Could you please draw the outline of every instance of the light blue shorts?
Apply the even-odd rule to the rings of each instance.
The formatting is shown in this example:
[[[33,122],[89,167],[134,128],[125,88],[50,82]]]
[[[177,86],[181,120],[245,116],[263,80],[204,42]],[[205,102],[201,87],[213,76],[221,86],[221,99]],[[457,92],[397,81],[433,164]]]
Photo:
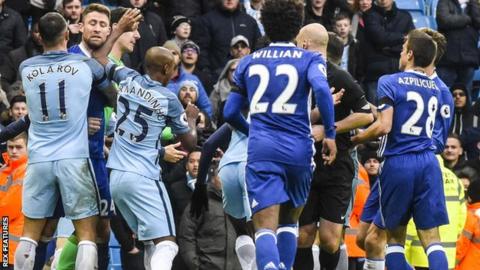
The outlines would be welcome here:
[[[138,239],[142,241],[150,240],[167,236],[175,236],[175,228],[171,204],[163,182],[151,179],[135,173],[116,170],[112,170],[110,176],[110,191],[117,210],[120,211],[131,229],[138,235]]]
[[[221,167],[219,171],[219,175],[222,182],[223,200],[223,206],[226,213],[235,218],[239,219],[244,218],[251,219],[251,210],[248,198],[248,195],[245,178],[245,174],[246,162],[237,162],[235,163],[230,163]]]
[[[67,159],[55,161],[33,163],[27,165],[26,175],[23,187],[23,212],[25,216],[34,219],[39,219],[53,216],[59,198],[61,197],[66,218],[74,220],[85,218],[99,214],[99,195],[98,188],[89,158],[81,158],[79,159]]]

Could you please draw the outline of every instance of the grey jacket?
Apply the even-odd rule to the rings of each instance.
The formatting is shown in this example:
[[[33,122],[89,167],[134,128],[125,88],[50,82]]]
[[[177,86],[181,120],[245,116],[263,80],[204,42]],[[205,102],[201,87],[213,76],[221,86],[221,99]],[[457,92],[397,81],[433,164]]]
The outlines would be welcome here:
[[[177,238],[179,245],[179,253],[188,266],[188,270],[240,270],[241,268],[235,253],[235,243],[237,235],[232,224],[223,210],[223,206],[221,192],[209,187],[209,210],[197,219],[190,217],[190,203],[183,213]]]

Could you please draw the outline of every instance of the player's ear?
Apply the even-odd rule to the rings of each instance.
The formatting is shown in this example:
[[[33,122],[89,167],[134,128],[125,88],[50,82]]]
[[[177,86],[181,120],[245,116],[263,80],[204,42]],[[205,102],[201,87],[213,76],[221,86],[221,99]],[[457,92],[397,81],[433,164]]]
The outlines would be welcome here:
[[[79,30],[82,34],[84,31],[84,26],[83,22],[80,22],[78,23],[79,27]]]

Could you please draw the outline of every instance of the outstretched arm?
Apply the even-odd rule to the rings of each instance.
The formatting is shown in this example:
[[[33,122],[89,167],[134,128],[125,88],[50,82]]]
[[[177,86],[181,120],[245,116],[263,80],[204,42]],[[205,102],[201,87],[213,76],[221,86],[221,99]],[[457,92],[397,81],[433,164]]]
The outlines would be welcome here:
[[[26,115],[18,120],[9,124],[5,129],[0,132],[0,142],[4,142],[11,139],[15,137],[21,133],[28,130],[30,124],[30,120],[28,116],[29,115]]]

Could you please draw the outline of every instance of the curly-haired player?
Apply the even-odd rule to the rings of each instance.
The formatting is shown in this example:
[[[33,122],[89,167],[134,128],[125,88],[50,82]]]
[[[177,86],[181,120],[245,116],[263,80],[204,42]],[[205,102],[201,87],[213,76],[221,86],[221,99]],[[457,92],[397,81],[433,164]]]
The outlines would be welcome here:
[[[269,46],[243,58],[240,62],[234,75],[235,88],[230,95],[225,106],[224,119],[233,126],[244,133],[249,133],[248,154],[246,169],[246,181],[255,232],[257,269],[291,269],[295,257],[298,230],[297,225],[298,219],[308,196],[312,174],[313,142],[310,135],[309,116],[310,112],[309,99],[311,88],[315,93],[316,101],[325,124],[326,138],[323,142],[323,157],[325,162],[329,164],[335,159],[336,151],[333,103],[326,77],[326,69],[325,60],[318,54],[298,48],[292,43],[302,25],[303,15],[303,0],[266,0],[261,15],[266,34],[272,42]],[[251,130],[240,112],[247,100],[250,105]]]

